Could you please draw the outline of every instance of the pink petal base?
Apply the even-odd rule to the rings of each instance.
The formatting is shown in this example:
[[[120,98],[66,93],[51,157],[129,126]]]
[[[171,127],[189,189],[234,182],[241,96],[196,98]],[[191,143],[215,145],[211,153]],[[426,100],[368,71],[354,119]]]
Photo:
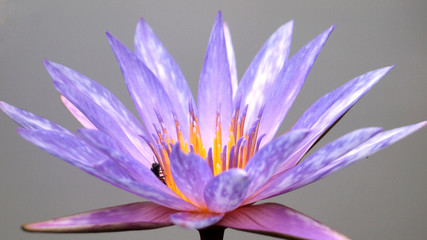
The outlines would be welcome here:
[[[216,226],[227,227],[240,230],[287,239],[319,239],[338,240],[348,239],[348,238],[315,220],[308,217],[292,209],[282,205],[274,203],[265,203],[265,204],[245,206],[227,214]]]
[[[23,230],[33,232],[73,233],[94,232],[123,231],[132,230],[154,229],[173,225],[169,217],[169,216],[177,211],[169,209],[150,202],[138,202],[129,204],[101,209],[87,212],[65,217],[39,222],[27,224],[22,226]]]

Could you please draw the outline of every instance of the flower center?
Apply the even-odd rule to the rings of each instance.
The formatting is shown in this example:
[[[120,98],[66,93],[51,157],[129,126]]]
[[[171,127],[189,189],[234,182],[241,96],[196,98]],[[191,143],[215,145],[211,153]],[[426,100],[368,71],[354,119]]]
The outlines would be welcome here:
[[[156,146],[147,141],[151,148],[155,157],[152,169],[153,173],[163,182],[176,193],[184,199],[187,199],[179,190],[174,181],[170,167],[170,154],[172,150],[172,145],[178,144],[184,153],[192,152],[206,160],[215,177],[222,172],[232,168],[244,168],[248,161],[258,150],[261,142],[264,135],[258,136],[258,132],[263,110],[261,107],[258,116],[249,129],[245,129],[245,123],[248,106],[246,105],[243,110],[240,107],[240,101],[238,101],[232,115],[229,131],[229,137],[227,142],[223,141],[221,134],[221,116],[218,111],[216,115],[216,127],[212,147],[206,151],[202,141],[198,119],[193,108],[191,102],[189,106],[189,127],[190,132],[189,141],[184,140],[178,119],[175,114],[173,114],[175,125],[176,135],[176,139],[170,136],[168,132],[161,116],[156,112],[160,128],[154,124],[156,132],[153,137],[156,142]]]

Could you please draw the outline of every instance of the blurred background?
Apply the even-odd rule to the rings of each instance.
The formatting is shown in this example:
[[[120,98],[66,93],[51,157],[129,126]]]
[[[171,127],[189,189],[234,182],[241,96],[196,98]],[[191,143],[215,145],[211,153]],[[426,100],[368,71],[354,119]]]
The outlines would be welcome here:
[[[166,1],[160,0],[140,1],[84,1],[0,0],[0,99],[21,108],[28,110],[74,130],[81,127],[61,104],[42,63],[42,59],[48,59],[68,66],[103,84],[136,113],[104,33],[106,29],[133,50],[133,36],[138,18],[143,17],[147,20],[178,63],[195,94],[209,36],[217,11],[221,10],[231,30],[237,61],[239,78],[264,42],[277,28],[291,19],[295,20],[291,54],[333,24],[337,26],[317,60],[302,90],[282,127],[282,132],[289,128],[316,99],[351,79],[368,71],[385,66],[396,64],[395,68],[364,97],[320,143],[322,145],[357,128],[372,126],[380,126],[389,129],[426,120],[427,60],[427,2],[422,0],[322,1]],[[287,205],[320,221],[353,239],[427,239],[425,228],[427,224],[427,168],[426,147],[427,131],[423,130],[384,150],[325,179],[293,192],[268,200]],[[198,239],[197,232],[175,227],[153,230],[116,233],[60,235],[54,234],[32,234],[21,231],[20,224],[52,218],[88,210],[142,200],[101,181],[51,156],[19,137],[15,132],[16,126],[6,115],[0,113],[0,239]],[[224,239],[274,239],[269,237],[227,229]]]

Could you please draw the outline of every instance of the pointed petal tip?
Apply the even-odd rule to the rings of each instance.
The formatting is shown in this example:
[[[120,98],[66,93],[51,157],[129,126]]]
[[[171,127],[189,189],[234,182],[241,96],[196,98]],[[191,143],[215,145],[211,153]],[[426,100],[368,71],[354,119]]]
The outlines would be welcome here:
[[[50,64],[50,61],[47,59],[43,59],[43,62],[45,66]]]
[[[222,17],[222,13],[220,9],[217,14],[215,22],[217,22],[222,23],[223,22]]]
[[[146,21],[142,16],[140,19],[139,17],[138,24],[145,24],[146,22]]]
[[[334,24],[326,30],[325,33],[327,33],[327,37],[329,37],[331,33],[332,33],[336,26],[336,24]]]
[[[37,227],[37,223],[31,223],[27,224],[21,225],[21,229],[24,231],[29,232],[42,232],[43,230],[43,228]]]
[[[113,37],[111,33],[107,30],[105,30],[105,35],[106,33],[107,38],[109,38]]]

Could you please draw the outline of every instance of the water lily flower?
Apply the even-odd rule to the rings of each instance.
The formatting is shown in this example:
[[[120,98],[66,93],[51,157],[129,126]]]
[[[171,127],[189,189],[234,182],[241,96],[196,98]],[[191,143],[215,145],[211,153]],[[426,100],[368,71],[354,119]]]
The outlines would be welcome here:
[[[135,52],[131,51],[108,32],[107,37],[118,62],[142,123],[109,91],[98,83],[75,71],[59,64],[46,60],[45,65],[64,104],[84,128],[72,132],[50,121],[0,101],[0,108],[22,127],[16,131],[25,139],[51,154],[104,181],[147,200],[24,225],[23,230],[42,232],[96,232],[150,229],[176,225],[199,230],[202,239],[223,239],[224,229],[229,228],[284,238],[311,239],[347,239],[343,235],[297,211],[276,203],[254,204],[258,201],[289,192],[323,178],[390,145],[427,125],[423,122],[386,131],[376,126],[355,130],[326,145],[307,157],[307,153],[323,135],[374,85],[393,67],[386,67],[369,72],[357,77],[325,95],[309,107],[289,131],[275,138],[277,131],[303,84],[315,60],[335,26],[327,29],[304,46],[292,57],[288,59],[293,25],[292,21],[280,27],[264,44],[238,84],[234,53],[230,33],[219,12],[215,21],[209,41],[199,83],[197,105],[180,69],[144,19],[139,20],[135,37]]]

